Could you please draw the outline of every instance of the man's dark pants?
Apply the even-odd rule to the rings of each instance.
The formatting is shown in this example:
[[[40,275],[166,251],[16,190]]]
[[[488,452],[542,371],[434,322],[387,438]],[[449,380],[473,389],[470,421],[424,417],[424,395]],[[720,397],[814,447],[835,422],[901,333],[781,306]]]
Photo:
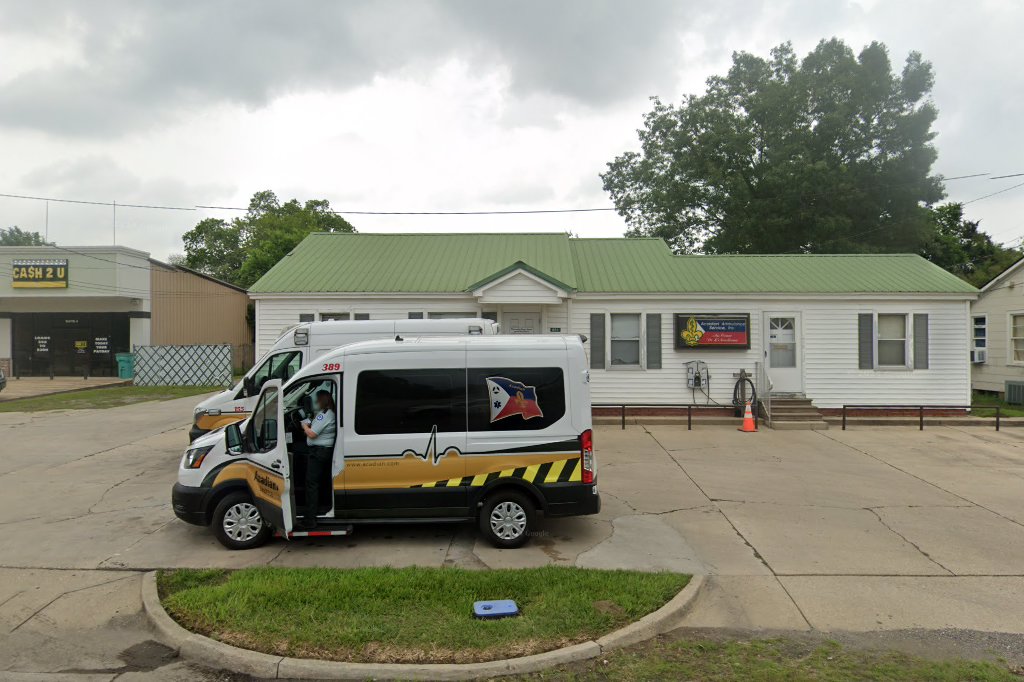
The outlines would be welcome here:
[[[319,500],[320,482],[324,476],[330,476],[333,448],[322,446],[309,446],[306,476],[306,502],[304,514],[304,521],[309,525],[315,524]]]

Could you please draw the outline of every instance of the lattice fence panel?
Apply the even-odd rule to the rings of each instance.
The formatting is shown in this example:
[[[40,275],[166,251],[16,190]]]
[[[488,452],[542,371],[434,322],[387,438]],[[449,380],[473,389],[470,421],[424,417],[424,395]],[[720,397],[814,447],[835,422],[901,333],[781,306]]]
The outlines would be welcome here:
[[[181,345],[139,346],[135,347],[134,372],[134,384],[145,386],[230,386],[232,382],[232,350],[230,345]]]

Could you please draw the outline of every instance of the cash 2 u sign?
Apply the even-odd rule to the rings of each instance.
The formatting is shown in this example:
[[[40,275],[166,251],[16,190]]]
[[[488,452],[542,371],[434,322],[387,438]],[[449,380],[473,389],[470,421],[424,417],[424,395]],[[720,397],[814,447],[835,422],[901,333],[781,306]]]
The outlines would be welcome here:
[[[33,259],[31,260],[12,260],[12,288],[68,288],[68,261],[64,259]]]

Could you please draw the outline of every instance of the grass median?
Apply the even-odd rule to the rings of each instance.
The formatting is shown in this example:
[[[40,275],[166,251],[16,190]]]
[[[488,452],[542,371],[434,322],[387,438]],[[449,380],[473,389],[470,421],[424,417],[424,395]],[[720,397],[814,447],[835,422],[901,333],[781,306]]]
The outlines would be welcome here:
[[[703,682],[746,681],[773,682],[1018,682],[1022,678],[1004,662],[996,660],[983,661],[949,657],[942,660],[931,660],[896,650],[850,646],[831,641],[810,642],[794,638],[710,640],[692,639],[673,640],[670,636],[623,650],[608,653],[597,659],[544,671],[540,673],[505,679],[526,682],[553,680],[564,682],[602,681],[643,682],[654,680],[699,680]]]
[[[81,409],[102,409],[152,401],[162,401],[220,391],[224,387],[198,386],[111,386],[7,400],[0,403],[0,413],[13,412],[32,412],[52,410]]]
[[[479,571],[409,567],[405,568],[365,568],[349,570],[312,568],[254,568],[235,571],[183,569],[159,574],[158,583],[165,610],[184,627],[234,645],[278,655],[365,662],[462,663],[501,659],[539,653],[599,637],[660,608],[686,585],[690,577],[682,574],[591,570],[561,567]],[[472,615],[472,602],[487,599],[515,599],[522,612],[521,616],[491,621],[477,620]]]

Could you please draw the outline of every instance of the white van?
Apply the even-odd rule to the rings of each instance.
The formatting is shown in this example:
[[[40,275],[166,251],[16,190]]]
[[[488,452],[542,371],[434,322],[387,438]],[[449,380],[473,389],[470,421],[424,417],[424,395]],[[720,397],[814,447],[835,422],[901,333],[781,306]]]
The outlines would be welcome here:
[[[194,441],[200,435],[246,418],[251,412],[262,385],[271,378],[286,381],[302,367],[340,346],[361,341],[419,335],[441,336],[460,335],[493,335],[499,332],[498,324],[486,318],[449,318],[451,319],[328,321],[300,324],[287,330],[280,336],[271,349],[235,386],[202,401],[194,409],[194,422],[189,434],[190,441]]]
[[[339,348],[297,372],[285,385],[275,379],[264,384],[251,418],[198,438],[183,456],[171,499],[176,516],[190,523],[210,527],[225,547],[242,550],[263,544],[275,531],[285,537],[347,534],[353,524],[419,520],[478,521],[481,532],[497,547],[520,547],[534,531],[538,513],[550,516],[593,514],[600,510],[593,448],[589,374],[580,337],[545,335],[398,339],[358,343]],[[328,390],[339,414],[330,475],[319,482],[316,530],[293,530],[297,509],[304,509],[307,445],[300,421],[311,416],[315,393]]]

